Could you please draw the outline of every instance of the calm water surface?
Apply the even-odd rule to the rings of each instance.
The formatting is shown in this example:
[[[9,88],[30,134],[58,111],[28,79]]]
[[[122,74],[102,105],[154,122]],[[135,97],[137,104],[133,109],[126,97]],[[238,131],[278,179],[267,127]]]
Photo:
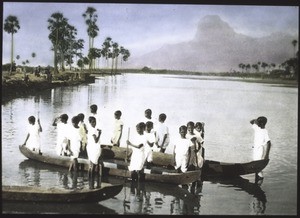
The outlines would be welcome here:
[[[210,79],[210,77],[159,75],[128,74],[109,77],[98,77],[95,84],[58,88],[37,93],[33,95],[2,102],[2,184],[47,187],[62,187],[72,189],[88,186],[87,173],[70,174],[64,169],[41,164],[26,159],[18,150],[18,145],[25,142],[27,119],[30,115],[39,115],[43,129],[41,136],[43,152],[54,153],[56,134],[55,128],[51,125],[54,118],[65,112],[71,117],[79,113],[88,114],[90,104],[97,104],[102,118],[102,130],[101,143],[108,143],[111,137],[115,110],[121,110],[124,123],[124,133],[121,143],[124,147],[128,129],[134,132],[136,123],[143,120],[144,109],[152,108],[154,120],[161,113],[166,113],[167,117],[166,123],[169,127],[171,140],[166,152],[171,152],[173,147],[172,138],[178,137],[178,127],[190,121],[205,121],[205,137],[206,159],[228,162],[246,162],[251,161],[253,134],[249,121],[262,115],[268,118],[267,128],[273,145],[270,155],[270,161],[264,172],[265,177],[262,185],[254,184],[254,174],[230,180],[214,180],[206,181],[194,190],[190,187],[176,187],[164,184],[147,183],[137,185],[126,182],[121,193],[114,198],[97,203],[67,204],[28,204],[3,203],[3,213],[63,213],[124,214],[190,214],[213,215],[297,215],[297,172],[298,88],[283,87],[270,84],[261,84],[238,81]],[[123,179],[111,177],[103,179],[113,183],[124,183]]]

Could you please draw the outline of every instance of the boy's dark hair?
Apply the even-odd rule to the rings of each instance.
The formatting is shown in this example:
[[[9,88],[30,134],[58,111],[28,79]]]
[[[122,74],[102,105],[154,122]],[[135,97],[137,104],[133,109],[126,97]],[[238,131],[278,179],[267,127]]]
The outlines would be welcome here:
[[[151,121],[147,121],[145,125],[145,126],[149,128],[153,128],[153,122]]]
[[[91,116],[88,118],[89,122],[90,124],[93,120],[96,121],[96,118],[93,116]]]
[[[201,130],[203,128],[203,124],[200,122],[196,122],[195,125],[195,127],[200,127]]]
[[[163,113],[159,115],[159,120],[164,122],[165,121],[167,117],[166,114]]]
[[[184,125],[183,125],[179,127],[179,132],[183,131],[187,132],[187,127]]]
[[[143,129],[145,128],[145,123],[143,122],[141,122],[137,124],[136,127],[136,128]]]
[[[98,112],[97,111],[98,108],[96,104],[92,104],[90,107],[92,113]]]
[[[116,111],[115,111],[114,115],[115,113],[115,115],[120,117],[122,114],[123,113],[119,110],[118,110]]]
[[[72,117],[72,121],[71,119],[72,123],[78,124],[79,123],[79,119],[78,116],[76,116]]]
[[[84,114],[83,113],[79,113],[77,116],[79,119],[79,121],[83,121],[84,119]]]
[[[187,126],[191,126],[194,127],[194,125],[195,127],[194,122],[190,121],[187,123]]]
[[[34,116],[30,116],[28,119],[29,122],[31,123],[35,123],[35,117]]]
[[[147,109],[146,108],[145,113],[149,114],[153,114],[152,113],[151,109]]]
[[[62,114],[60,117],[60,118],[62,121],[66,121],[66,123],[68,119],[68,115],[66,114]]]
[[[264,128],[267,122],[267,118],[263,116],[261,116],[257,118],[257,125],[262,128]]]

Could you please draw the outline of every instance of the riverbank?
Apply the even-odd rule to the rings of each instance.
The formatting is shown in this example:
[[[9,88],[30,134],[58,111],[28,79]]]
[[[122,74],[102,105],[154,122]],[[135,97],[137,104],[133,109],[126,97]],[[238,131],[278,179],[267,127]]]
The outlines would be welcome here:
[[[95,83],[95,77],[86,72],[66,72],[51,76],[51,79],[45,74],[41,74],[37,76],[31,73],[27,73],[26,76],[27,78],[25,79],[25,73],[14,73],[10,74],[7,72],[2,72],[2,98],[13,98],[25,94],[35,93],[42,90],[58,87],[70,86],[74,86],[82,84]]]
[[[195,72],[177,71],[163,70],[141,69],[123,69],[113,73],[109,70],[97,70],[90,73],[86,71],[68,71],[52,76],[51,80],[44,74],[37,76],[31,73],[27,73],[28,77],[28,81],[24,80],[24,73],[14,73],[11,75],[7,72],[2,72],[2,98],[13,98],[18,97],[24,94],[36,93],[38,91],[57,87],[72,86],[83,84],[94,83],[95,81],[95,77],[117,75],[129,73],[154,74],[176,75],[181,76],[185,76],[188,78],[192,76],[199,76],[199,78],[194,78],[192,79],[207,80],[224,80],[239,81],[257,83],[273,84],[277,86],[292,87],[298,87],[298,81],[290,78],[275,78],[269,75],[263,74],[253,74],[221,73],[205,73]]]
[[[241,81],[245,82],[258,83],[273,84],[278,86],[293,87],[298,87],[298,83],[297,79],[288,77],[281,77],[264,73],[244,73],[236,72],[228,73],[230,72],[219,73],[215,73],[193,72],[177,70],[166,70],[164,69],[160,70],[156,70],[148,68],[141,69],[126,69],[118,70],[116,74],[111,74],[111,70],[103,70],[93,73],[93,75],[107,76],[119,74],[133,73],[140,74],[153,74],[172,75],[185,76],[187,79],[190,76],[199,76],[198,80],[220,80]]]

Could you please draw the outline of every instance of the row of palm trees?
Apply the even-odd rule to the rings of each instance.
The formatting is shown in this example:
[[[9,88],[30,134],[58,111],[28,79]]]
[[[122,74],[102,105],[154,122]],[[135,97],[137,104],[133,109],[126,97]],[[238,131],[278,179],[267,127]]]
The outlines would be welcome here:
[[[82,49],[84,48],[84,39],[76,39],[77,29],[73,26],[68,23],[68,19],[64,17],[62,13],[58,12],[51,15],[50,19],[48,19],[48,28],[50,31],[49,38],[52,43],[53,47],[54,55],[54,71],[58,73],[58,68],[57,66],[59,61],[62,70],[65,70],[64,62],[70,66],[70,70],[72,68],[73,58],[75,57],[77,64],[77,66],[83,69],[85,65],[88,65],[90,70],[96,69],[96,59],[100,60],[101,57],[107,61],[107,64],[111,59],[111,73],[116,72],[118,63],[118,58],[121,54],[122,58],[121,61],[127,61],[130,55],[129,50],[120,45],[116,42],[112,41],[112,37],[107,37],[103,43],[101,48],[94,48],[94,39],[98,36],[99,28],[97,24],[97,20],[98,16],[96,13],[96,9],[92,7],[88,7],[82,15],[84,19],[87,26],[87,32],[89,40],[88,46],[88,53],[85,57],[82,53]]]
[[[251,72],[260,73],[262,68],[263,72],[269,72],[276,69],[282,70],[286,69],[285,70],[293,68],[295,68],[290,65],[294,64],[294,59],[297,59],[297,52],[296,48],[298,41],[296,40],[294,40],[291,42],[294,48],[294,57],[290,59],[289,59],[282,63],[277,65],[274,63],[269,63],[269,64],[265,62],[258,62],[254,64],[248,64],[250,63],[244,64],[246,63],[241,63],[237,66],[241,69],[242,73],[244,72],[247,73]]]
[[[97,20],[98,16],[96,13],[96,9],[92,7],[87,7],[86,11],[82,15],[87,26],[87,32],[89,40],[88,46],[88,53],[85,57],[82,52],[84,45],[84,40],[76,38],[77,32],[77,28],[70,24],[67,18],[65,18],[63,14],[59,12],[53,13],[48,20],[48,29],[50,32],[48,37],[52,44],[52,49],[54,56],[54,73],[58,73],[58,64],[63,72],[66,64],[72,69],[72,65],[74,62],[74,57],[77,66],[83,69],[85,65],[88,65],[90,70],[96,69],[96,58],[99,61],[101,57],[106,61],[108,67],[109,60],[111,60],[111,73],[116,72],[118,65],[120,55],[121,57],[121,65],[123,61],[127,61],[130,56],[129,50],[120,45],[116,42],[113,41],[111,37],[107,37],[101,46],[101,48],[94,48],[94,39],[98,36],[99,28],[97,25]],[[14,54],[14,36],[20,28],[19,20],[16,16],[10,15],[5,19],[4,28],[5,32],[11,34],[11,43],[10,72],[13,72]],[[33,59],[37,55],[32,52]],[[30,62],[26,60],[23,64],[24,65]],[[15,59],[21,59],[18,54]]]
[[[237,66],[243,71],[241,72],[251,72],[251,69],[253,69],[253,71],[259,73],[262,68],[265,73],[266,69],[265,71],[266,68],[270,70],[273,68],[273,70],[276,66],[276,64],[272,63],[269,64],[264,62],[258,62],[255,64],[249,64],[241,63]]]

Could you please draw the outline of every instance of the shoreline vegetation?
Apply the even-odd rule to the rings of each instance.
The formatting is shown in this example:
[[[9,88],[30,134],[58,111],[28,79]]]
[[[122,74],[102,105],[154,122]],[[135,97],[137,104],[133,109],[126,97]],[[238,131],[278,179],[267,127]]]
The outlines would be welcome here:
[[[51,78],[48,78],[47,75],[42,73],[38,76],[32,73],[15,72],[11,74],[6,71],[2,71],[2,97],[7,98],[16,98],[21,96],[24,94],[28,94],[35,93],[42,90],[56,88],[54,87],[74,86],[84,84],[94,83],[96,77],[112,76],[129,73],[152,74],[187,76],[202,76],[198,78],[193,77],[193,79],[210,80],[224,80],[239,81],[261,83],[271,84],[289,87],[298,87],[298,81],[294,78],[280,77],[264,73],[242,73],[238,72],[210,73],[192,72],[176,70],[153,70],[149,68],[144,68],[142,69],[120,69],[115,73],[112,74],[110,69],[75,71],[67,71],[56,74],[51,73]],[[28,76],[26,81],[25,76]]]

